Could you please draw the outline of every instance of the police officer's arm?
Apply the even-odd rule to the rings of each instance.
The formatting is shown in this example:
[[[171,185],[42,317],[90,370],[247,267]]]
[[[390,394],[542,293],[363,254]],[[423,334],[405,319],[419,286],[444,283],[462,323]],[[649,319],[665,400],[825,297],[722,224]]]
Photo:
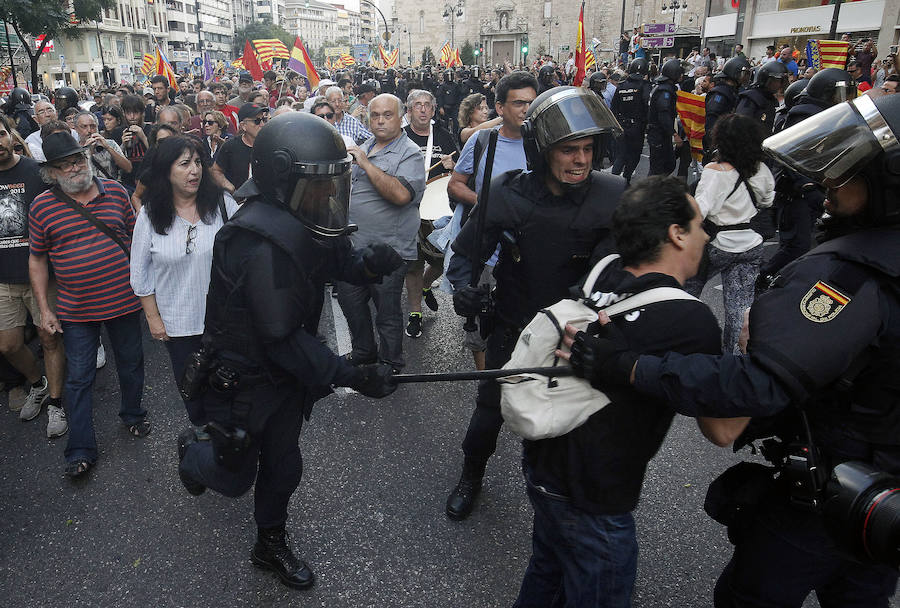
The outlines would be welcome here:
[[[670,105],[672,95],[668,90],[660,93],[653,98],[653,103],[650,112],[656,114],[656,123],[658,127],[664,131],[667,135],[671,135],[675,132],[672,111]]]

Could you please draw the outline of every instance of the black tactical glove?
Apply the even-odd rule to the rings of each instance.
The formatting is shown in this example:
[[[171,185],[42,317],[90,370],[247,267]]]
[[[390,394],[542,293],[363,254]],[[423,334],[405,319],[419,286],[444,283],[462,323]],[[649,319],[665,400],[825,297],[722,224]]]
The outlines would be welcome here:
[[[639,355],[630,350],[626,338],[612,322],[599,328],[599,335],[589,335],[582,331],[576,333],[571,350],[570,363],[575,375],[589,380],[594,387],[600,389],[613,386],[630,386],[631,373]]]
[[[371,275],[382,277],[388,275],[398,269],[402,265],[403,260],[397,252],[390,246],[382,243],[376,243],[365,248],[363,252],[363,260],[366,268]]]
[[[382,398],[388,396],[396,390],[398,384],[392,380],[392,369],[389,365],[383,364],[369,364],[355,367],[349,381],[349,382],[345,385],[366,396],[376,398]]]
[[[456,314],[463,317],[474,317],[480,314],[489,312],[490,308],[490,295],[488,285],[483,285],[479,287],[466,286],[457,291],[453,295],[453,304]]]

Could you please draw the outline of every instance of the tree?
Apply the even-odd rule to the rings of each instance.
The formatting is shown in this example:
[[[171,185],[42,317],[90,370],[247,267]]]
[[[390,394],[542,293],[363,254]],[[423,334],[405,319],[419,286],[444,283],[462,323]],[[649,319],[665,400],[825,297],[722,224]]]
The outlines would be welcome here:
[[[425,46],[422,53],[422,65],[433,65],[436,63],[435,56],[430,46]]]
[[[283,42],[288,49],[292,48],[296,36],[285,30],[282,26],[273,24],[270,18],[264,17],[259,21],[253,22],[235,32],[233,39],[233,50],[236,57],[242,56],[245,43],[246,40],[267,39],[277,38]]]
[[[463,64],[467,66],[474,65],[476,62],[473,45],[467,40],[466,40],[460,50],[460,57]]]
[[[24,50],[29,56],[32,81],[32,90],[37,92],[39,85],[37,63],[48,41],[61,35],[71,39],[78,38],[89,30],[79,27],[82,22],[99,20],[103,10],[113,7],[117,0],[75,0],[71,2],[64,0],[49,0],[40,2],[33,0],[0,0],[0,18],[4,19],[13,29],[22,42]],[[44,34],[44,38],[37,50],[28,39]]]

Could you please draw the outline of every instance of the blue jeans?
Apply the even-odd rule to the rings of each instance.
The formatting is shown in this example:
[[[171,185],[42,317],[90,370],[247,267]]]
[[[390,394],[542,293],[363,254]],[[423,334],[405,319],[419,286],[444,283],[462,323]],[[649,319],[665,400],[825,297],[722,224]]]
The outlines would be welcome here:
[[[338,301],[346,318],[352,341],[352,357],[358,361],[378,360],[400,370],[405,364],[402,351],[403,329],[404,324],[401,296],[409,262],[405,261],[395,272],[382,278],[381,284],[355,285],[342,282],[337,283]],[[379,336],[380,346],[376,347],[372,318],[369,308],[370,299],[375,305],[375,325]]]
[[[514,608],[542,608],[555,607],[578,608],[626,608],[630,606],[635,581],[638,550],[634,519],[630,513],[619,515],[595,515],[572,506],[569,500],[547,488],[538,487],[528,482],[528,494],[534,510],[532,553]]]
[[[62,325],[67,364],[67,377],[64,389],[64,400],[69,428],[65,457],[67,462],[86,460],[92,463],[97,459],[97,447],[93,424],[93,387],[96,374],[96,360],[101,328],[101,322],[77,322],[63,321]],[[121,396],[119,417],[126,426],[143,421],[147,412],[142,406],[142,392],[144,381],[144,364],[140,318],[140,312],[134,312],[102,322],[106,326],[110,344],[115,358]]]

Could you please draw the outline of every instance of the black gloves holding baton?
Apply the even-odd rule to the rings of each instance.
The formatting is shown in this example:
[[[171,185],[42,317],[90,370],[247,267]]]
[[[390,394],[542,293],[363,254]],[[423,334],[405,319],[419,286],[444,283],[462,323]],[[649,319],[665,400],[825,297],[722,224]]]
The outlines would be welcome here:
[[[596,388],[601,389],[613,386],[630,386],[632,379],[632,373],[639,355],[631,350],[625,337],[617,327],[609,322],[609,318],[605,313],[599,312],[599,323],[593,323],[589,327],[590,334],[580,330],[571,325],[566,325],[566,335],[563,339],[563,344],[571,351],[557,350],[555,355],[569,361],[575,375],[586,379]]]

